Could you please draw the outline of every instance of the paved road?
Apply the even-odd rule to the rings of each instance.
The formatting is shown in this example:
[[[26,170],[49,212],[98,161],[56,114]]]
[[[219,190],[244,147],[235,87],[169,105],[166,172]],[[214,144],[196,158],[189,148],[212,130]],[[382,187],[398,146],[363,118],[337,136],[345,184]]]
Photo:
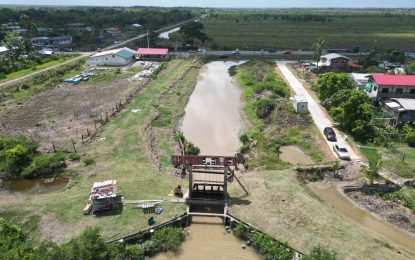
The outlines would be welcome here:
[[[252,51],[240,51],[240,54],[234,55],[232,53],[232,51],[217,50],[213,51],[214,50],[208,50],[210,51],[200,52],[170,52],[170,54],[174,56],[187,57],[197,56],[212,55],[219,56],[224,55],[231,56],[257,56],[270,57],[280,55],[286,55],[287,57],[304,56],[309,56],[314,54],[314,52],[312,51],[300,50],[296,50],[291,53],[293,54],[284,54],[285,51],[282,50],[270,53],[271,52],[258,50]],[[366,56],[370,53],[366,52],[360,52],[358,53],[352,53],[344,54],[347,56]]]
[[[292,63],[292,61],[276,61],[277,65],[281,72],[297,95],[298,94],[304,95],[308,102],[308,109],[312,118],[319,130],[330,149],[334,153],[332,147],[334,143],[329,141],[324,137],[323,133],[323,129],[328,126],[333,126],[333,123],[329,117],[324,113],[322,108],[318,102],[309,94],[303,85],[286,66],[288,63]],[[355,152],[349,145],[345,140],[343,136],[335,129],[337,137],[337,143],[347,148],[350,154],[352,160],[356,160],[360,159]]]

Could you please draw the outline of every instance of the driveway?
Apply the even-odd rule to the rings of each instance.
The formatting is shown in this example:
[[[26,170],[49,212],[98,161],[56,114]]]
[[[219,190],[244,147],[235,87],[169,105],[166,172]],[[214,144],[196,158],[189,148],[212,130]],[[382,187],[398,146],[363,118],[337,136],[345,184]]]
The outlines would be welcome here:
[[[308,102],[308,109],[313,120],[323,137],[326,143],[337,159],[337,157],[332,148],[334,142],[329,142],[323,134],[323,129],[328,126],[333,126],[333,122],[331,120],[324,112],[318,101],[313,98],[307,91],[303,85],[289,69],[288,70],[287,63],[294,63],[291,61],[277,61],[276,63],[279,69],[291,87],[297,95],[304,95]],[[355,152],[345,140],[343,135],[342,135],[335,129],[336,134],[337,138],[337,143],[342,146],[346,147],[350,154],[351,159],[354,160],[360,159]]]

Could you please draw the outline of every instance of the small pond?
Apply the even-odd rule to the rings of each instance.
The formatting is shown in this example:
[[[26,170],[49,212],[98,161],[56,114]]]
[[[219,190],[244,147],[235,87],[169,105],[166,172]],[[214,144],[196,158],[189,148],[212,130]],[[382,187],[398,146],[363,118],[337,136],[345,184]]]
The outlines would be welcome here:
[[[287,162],[294,165],[306,165],[313,164],[313,161],[311,157],[298,147],[293,145],[288,145],[290,146],[284,146],[280,148],[280,159],[285,162]]]
[[[0,191],[6,191],[14,193],[38,193],[49,192],[61,189],[65,187],[69,181],[69,178],[61,177],[57,177],[55,178],[51,178],[49,179],[45,178],[41,178],[25,179],[10,181],[3,181],[0,185]]]

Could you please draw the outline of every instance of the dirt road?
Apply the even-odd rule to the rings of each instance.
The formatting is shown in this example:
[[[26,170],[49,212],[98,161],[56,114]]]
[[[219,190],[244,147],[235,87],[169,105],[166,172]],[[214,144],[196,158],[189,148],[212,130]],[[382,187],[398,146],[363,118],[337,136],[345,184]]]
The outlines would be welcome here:
[[[279,69],[291,87],[297,95],[304,95],[308,102],[308,109],[312,117],[314,122],[322,135],[323,135],[323,129],[328,126],[333,126],[333,122],[331,120],[323,111],[323,109],[318,101],[313,98],[307,91],[301,82],[294,76],[292,72],[288,69],[287,64],[294,62],[292,61],[277,61],[276,63]],[[335,129],[338,144],[346,148],[349,152],[350,156],[352,160],[356,160],[360,159],[356,153],[349,145],[345,140],[343,135],[339,134],[339,132]],[[334,143],[329,141],[324,137],[325,142],[329,146],[330,150],[334,153],[332,147]]]

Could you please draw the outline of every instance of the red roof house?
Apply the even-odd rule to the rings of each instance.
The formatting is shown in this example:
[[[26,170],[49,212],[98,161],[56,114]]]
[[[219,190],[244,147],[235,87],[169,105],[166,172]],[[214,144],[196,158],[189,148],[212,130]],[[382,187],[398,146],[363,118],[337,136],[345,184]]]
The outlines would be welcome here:
[[[136,53],[136,59],[147,60],[163,60],[167,58],[169,54],[169,50],[165,48],[139,48]]]
[[[415,75],[400,75],[378,74],[373,74],[369,76],[369,80],[368,84],[365,89],[368,95],[374,98],[415,98]]]

